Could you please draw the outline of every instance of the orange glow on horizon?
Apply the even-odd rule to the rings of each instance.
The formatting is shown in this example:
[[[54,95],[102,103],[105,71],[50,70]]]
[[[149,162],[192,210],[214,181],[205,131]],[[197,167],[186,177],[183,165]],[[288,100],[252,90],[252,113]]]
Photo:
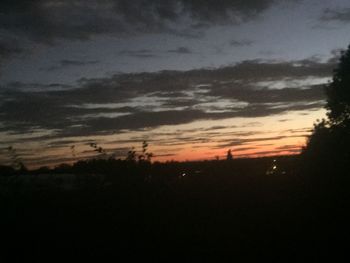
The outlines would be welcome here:
[[[24,144],[14,144],[13,147],[18,150],[19,156],[22,149],[31,149],[25,151],[22,159],[27,168],[34,169],[43,166],[53,167],[63,163],[71,164],[79,160],[95,158],[99,155],[89,144],[92,140],[105,150],[107,155],[112,156],[117,151],[116,159],[125,159],[128,151],[134,148],[137,153],[141,152],[142,141],[147,141],[149,145],[148,152],[155,154],[151,161],[187,161],[214,160],[218,156],[221,160],[226,158],[227,151],[231,149],[234,158],[251,158],[269,156],[287,155],[298,154],[306,143],[307,137],[310,133],[315,120],[325,117],[325,109],[320,109],[316,111],[308,112],[297,111],[286,113],[282,115],[269,116],[251,119],[247,118],[235,118],[229,119],[197,121],[193,123],[159,127],[154,129],[128,132],[117,134],[77,137],[69,137],[44,141],[35,141]],[[66,145],[64,140],[75,142]],[[70,148],[74,144],[74,154]]]

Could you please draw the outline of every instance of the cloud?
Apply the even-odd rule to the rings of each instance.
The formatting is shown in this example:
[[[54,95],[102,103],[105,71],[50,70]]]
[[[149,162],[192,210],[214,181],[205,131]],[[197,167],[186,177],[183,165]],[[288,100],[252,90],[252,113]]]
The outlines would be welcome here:
[[[1,39],[0,42],[0,61],[4,59],[6,59],[14,55],[19,54],[23,51],[14,40],[10,41],[12,40]]]
[[[198,38],[204,36],[207,29],[217,25],[237,25],[254,19],[269,8],[283,0],[222,0],[218,1],[210,0],[199,1],[195,0],[136,0],[132,1],[126,0],[91,0],[87,1],[81,0],[44,0],[20,1],[2,0],[0,4],[0,66],[15,55],[25,51],[29,52],[41,44],[50,45],[61,44],[68,41],[85,41],[95,37],[108,36],[119,38],[141,36],[153,34],[167,34],[187,38]],[[139,58],[151,58],[156,56],[151,52],[136,51],[121,52],[120,55],[126,55]],[[168,51],[186,55],[192,51],[184,47]],[[59,64],[43,70],[53,71],[68,65]],[[13,39],[16,44],[3,43],[3,39]],[[293,2],[297,0],[286,0]]]
[[[231,42],[230,40],[230,45],[235,47],[250,46],[255,42],[251,40],[232,40]]]
[[[350,22],[350,8],[338,9],[332,9],[326,8],[328,9],[324,9],[322,14],[320,18],[321,21],[335,21],[347,23]]]
[[[61,60],[60,62],[60,66],[64,67],[65,66],[80,66],[94,64],[98,63],[98,61],[87,61],[71,60]]]
[[[231,139],[227,140],[227,139],[221,141],[221,143],[219,140],[219,144],[212,148],[215,149],[229,148],[231,147],[240,146],[249,144],[250,145],[255,144],[260,142],[275,141],[294,137],[299,138],[303,138],[306,136],[304,135],[295,135],[289,136],[291,135],[282,136],[278,135],[280,136],[263,137],[255,138],[247,138]],[[281,150],[281,147],[276,149]]]
[[[172,1],[150,0],[137,0],[133,1],[125,0],[106,0],[102,1],[94,0],[87,1],[79,0],[70,1],[66,0],[51,0],[17,1],[3,0],[0,5],[2,12],[0,20],[0,30],[8,31],[45,43],[52,43],[58,39],[78,39],[83,40],[98,35],[116,35],[120,36],[132,34],[167,33],[180,34],[189,30],[195,31],[204,26],[228,24],[239,24],[253,19],[277,2],[273,0],[222,0],[218,1],[210,0],[176,0]],[[296,0],[288,0],[293,2]]]
[[[154,55],[152,50],[146,49],[141,49],[139,50],[124,50],[119,52],[119,55],[130,56],[130,57],[143,58],[149,58],[156,57],[158,56]]]
[[[194,18],[199,22],[206,23],[210,22],[213,23],[218,23],[220,24],[229,22],[232,23],[239,23],[253,18],[257,15],[264,11],[274,3],[274,1],[266,0],[256,0],[238,1],[222,0],[218,1],[210,0],[199,1],[195,0],[189,1],[179,1],[183,5],[186,12],[187,12]]]
[[[275,156],[280,155],[283,153],[284,155],[287,154],[291,155],[295,154],[299,154],[301,150],[300,148],[295,148],[297,149],[282,150],[280,149],[268,151],[256,151],[254,152],[254,156],[267,156],[267,155],[271,156]],[[242,154],[236,154],[236,157],[252,157],[252,155]]]
[[[39,127],[45,129],[58,131],[53,136],[108,134],[127,129],[132,130],[157,127],[163,125],[174,125],[188,123],[198,120],[213,120],[236,117],[259,117],[282,113],[288,111],[317,109],[323,107],[325,96],[323,92],[323,86],[319,84],[295,88],[271,89],[267,87],[257,87],[254,83],[268,79],[279,81],[293,77],[297,78],[322,77],[331,75],[331,64],[304,60],[288,62],[246,61],[233,66],[214,69],[203,69],[187,71],[164,71],[152,73],[118,74],[108,78],[90,79],[83,79],[74,86],[61,86],[57,84],[13,83],[1,91],[3,101],[0,107],[1,117],[3,125],[0,130],[27,132]]]
[[[16,81],[17,82],[12,82],[8,83],[2,94],[7,94],[14,97],[18,96],[17,92],[27,92],[25,93],[32,92],[44,92],[55,91],[71,89],[72,87],[71,85],[56,83],[45,84],[37,83],[24,83]]]
[[[282,146],[276,147],[276,149],[281,150],[299,150],[300,152],[300,147],[299,147],[295,145],[284,145]]]
[[[234,152],[238,152],[250,150],[255,150],[258,148],[254,147],[236,147],[238,148],[234,148]]]
[[[52,71],[73,67],[78,67],[92,65],[99,63],[99,61],[97,60],[90,60],[86,61],[82,60],[72,60],[64,59],[66,60],[61,60],[57,65],[50,67],[46,68],[42,68],[42,70],[48,71]]]
[[[0,34],[0,69],[3,64],[10,59],[23,53],[24,51],[24,49],[20,47],[18,40],[14,38],[12,38],[5,34],[5,35]]]
[[[176,49],[169,50],[166,52],[170,53],[185,54],[191,54],[192,52],[191,50],[185,47],[179,47]]]

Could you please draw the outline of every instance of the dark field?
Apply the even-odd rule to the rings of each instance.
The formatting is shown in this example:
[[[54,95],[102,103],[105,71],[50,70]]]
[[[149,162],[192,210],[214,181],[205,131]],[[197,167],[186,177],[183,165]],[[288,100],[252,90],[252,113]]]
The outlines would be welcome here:
[[[280,261],[318,261],[326,257],[331,258],[345,254],[349,238],[347,233],[349,201],[348,184],[346,179],[335,180],[335,175],[306,176],[301,168],[302,164],[298,156],[287,157],[269,158],[158,164],[142,164],[113,161],[98,161],[80,164],[75,167],[64,167],[41,174],[37,171],[25,174],[1,176],[1,221],[6,245],[4,250],[13,260],[20,255],[38,262],[46,262],[49,257],[62,256],[66,258],[71,256],[99,258],[109,256],[114,258],[148,256],[155,260],[168,260],[183,256],[187,259],[217,259],[225,255],[233,260],[238,259],[242,260],[267,258]],[[268,173],[274,165],[275,171]]]

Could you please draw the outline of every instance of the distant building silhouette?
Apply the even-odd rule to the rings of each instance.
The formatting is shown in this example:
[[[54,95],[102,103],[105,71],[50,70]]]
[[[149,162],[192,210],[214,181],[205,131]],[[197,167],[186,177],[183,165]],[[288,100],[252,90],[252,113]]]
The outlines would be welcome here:
[[[230,161],[233,160],[233,156],[230,148],[227,152],[226,160]]]

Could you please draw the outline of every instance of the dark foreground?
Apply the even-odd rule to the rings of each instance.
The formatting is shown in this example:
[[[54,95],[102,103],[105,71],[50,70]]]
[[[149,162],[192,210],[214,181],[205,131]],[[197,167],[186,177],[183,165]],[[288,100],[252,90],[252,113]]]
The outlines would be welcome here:
[[[333,259],[337,256],[345,257],[350,239],[348,235],[349,185],[344,179],[341,183],[323,175],[321,180],[310,179],[297,169],[298,161],[296,157],[278,159],[278,172],[266,175],[273,162],[271,158],[214,162],[188,163],[181,164],[177,163],[125,167],[119,171],[112,170],[103,174],[93,175],[85,172],[72,177],[66,174],[57,179],[57,175],[46,175],[46,179],[21,181],[18,176],[1,176],[1,214],[2,238],[6,245],[2,247],[2,258],[9,257],[13,263],[18,256],[38,262],[46,262],[58,257],[68,259],[86,257],[100,260],[109,255],[115,259],[141,257],[159,261],[177,259],[183,260],[218,259],[227,255],[233,260],[261,260],[265,258],[276,261],[319,261],[326,258]]]

